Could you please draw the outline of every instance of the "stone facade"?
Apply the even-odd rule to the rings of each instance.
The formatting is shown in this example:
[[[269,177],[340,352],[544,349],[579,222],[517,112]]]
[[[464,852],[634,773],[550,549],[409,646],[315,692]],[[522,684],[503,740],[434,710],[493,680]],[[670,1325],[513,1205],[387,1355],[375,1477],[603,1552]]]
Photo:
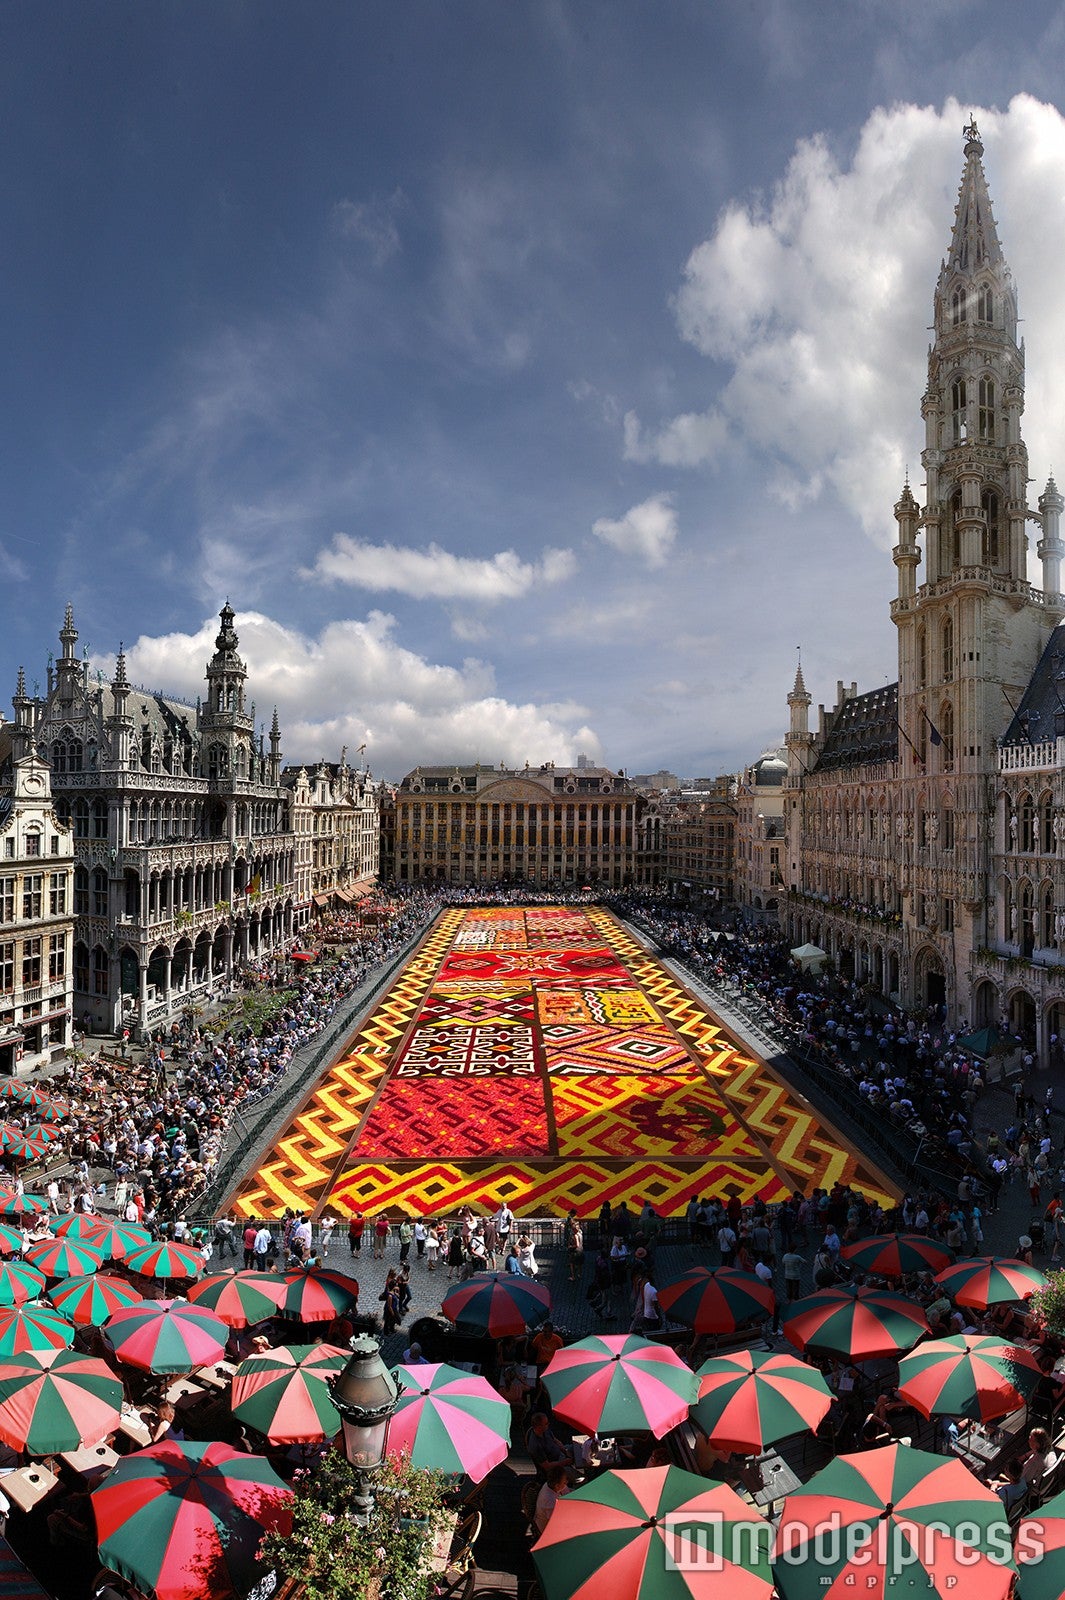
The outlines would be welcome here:
[[[368,773],[353,770],[342,757],[340,764],[324,762],[283,770],[282,783],[292,796],[292,820],[296,843],[296,908],[311,911],[350,901],[376,880],[380,865],[381,829],[381,789]]]
[[[386,835],[393,840],[392,874],[400,881],[444,880],[458,883],[515,881],[619,887],[635,880],[641,798],[623,775],[599,767],[559,768],[552,763],[520,770],[479,766],[419,767],[402,779],[386,823]]]
[[[800,671],[791,695],[786,805],[790,937],[822,945],[845,967],[911,1006],[942,1006],[951,1022],[968,1026],[1004,1010],[1042,1046],[1045,1014],[1058,989],[1063,947],[1055,909],[1065,903],[1053,829],[1064,798],[1056,768],[1025,768],[1028,737],[1011,728],[1011,708],[1027,697],[1062,611],[1060,515],[1063,503],[1051,479],[1035,511],[1027,501],[1028,461],[1022,434],[1025,359],[1017,340],[1017,298],[992,215],[976,126],[965,129],[965,164],[950,246],[936,285],[927,388],[923,397],[925,502],[919,505],[907,482],[896,505],[898,592],[890,611],[898,631],[898,682],[862,696],[839,685],[835,705],[810,732],[809,699]],[[1041,589],[1027,581],[1027,522],[1040,527]],[[1022,832],[1020,818],[1025,795],[1044,821]],[[1042,977],[1019,970],[1037,958],[1044,964]],[[1043,851],[1045,826],[1056,851]],[[1015,841],[1030,841],[1021,861]]]
[[[785,749],[765,751],[758,760],[738,775],[734,802],[736,813],[733,899],[745,916],[759,920],[764,916],[771,920],[777,919],[785,885],[783,866],[785,850],[784,787],[788,769]]]
[[[281,785],[280,733],[275,713],[268,742],[255,736],[254,706],[246,703],[246,668],[238,653],[233,610],[224,606],[214,654],[206,668],[206,698],[194,706],[129,684],[121,650],[112,683],[90,682],[87,666],[75,657],[77,633],[69,606],[60,636],[61,654],[49,669],[47,695],[25,702],[24,713],[37,754],[50,765],[55,811],[73,833],[74,1001],[77,1020],[111,1032],[123,1026],[144,1031],[171,1019],[244,959],[277,946],[296,933],[295,844],[290,822],[291,796]]]

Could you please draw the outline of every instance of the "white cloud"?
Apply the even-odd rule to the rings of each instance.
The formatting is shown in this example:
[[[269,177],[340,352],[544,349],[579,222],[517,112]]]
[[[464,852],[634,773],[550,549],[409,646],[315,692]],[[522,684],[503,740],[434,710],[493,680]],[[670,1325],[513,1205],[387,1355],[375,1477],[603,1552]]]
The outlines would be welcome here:
[[[381,267],[401,249],[401,242],[397,221],[406,204],[406,196],[398,188],[388,199],[357,202],[347,199],[337,202],[332,213],[333,230],[344,238],[353,239],[368,246],[375,265]]]
[[[672,494],[660,493],[633,507],[619,520],[600,518],[593,525],[593,534],[623,554],[639,557],[649,568],[658,568],[664,565],[676,539],[678,528]]]
[[[580,750],[597,756],[601,749],[597,735],[585,725],[586,707],[574,704],[514,703],[497,693],[492,666],[471,658],[458,667],[433,663],[396,642],[393,617],[374,610],[365,619],[330,622],[315,639],[258,612],[237,615],[239,650],[248,665],[248,698],[256,702],[256,720],[269,726],[274,704],[278,707],[286,762],[336,757],[343,743],[352,751],[365,741],[369,765],[378,774],[397,779],[418,763],[482,761],[512,765],[549,760],[571,764]],[[193,700],[204,691],[204,666],[212,654],[219,621],[212,616],[195,633],[140,637],[126,652],[129,679]],[[111,675],[114,657],[97,657],[89,665]]]
[[[540,561],[524,562],[514,550],[498,552],[488,559],[459,557],[433,544],[424,549],[374,544],[337,532],[330,547],[320,552],[312,569],[303,571],[302,576],[380,591],[395,591],[416,599],[463,599],[488,604],[520,598],[539,585],[561,583],[574,575],[578,566],[572,550],[546,548]]]
[[[902,104],[870,114],[850,161],[841,161],[820,137],[799,143],[781,181],[768,197],[733,201],[722,211],[713,234],[690,254],[673,308],[684,340],[730,372],[714,403],[705,412],[683,414],[647,431],[634,413],[625,420],[625,454],[629,459],[692,466],[718,460],[726,441],[767,455],[769,491],[792,509],[832,491],[881,545],[895,539],[892,511],[907,464],[917,480],[923,432],[919,409],[935,278],[947,244],[963,162],[961,129],[971,109],[949,100],[941,111]],[[1015,277],[1030,338],[1025,431],[1037,484],[1061,454],[1065,399],[1053,361],[1065,338],[1065,312],[1057,266],[1065,246],[1065,119],[1055,108],[1020,94],[1005,112],[976,109],[999,234]]]

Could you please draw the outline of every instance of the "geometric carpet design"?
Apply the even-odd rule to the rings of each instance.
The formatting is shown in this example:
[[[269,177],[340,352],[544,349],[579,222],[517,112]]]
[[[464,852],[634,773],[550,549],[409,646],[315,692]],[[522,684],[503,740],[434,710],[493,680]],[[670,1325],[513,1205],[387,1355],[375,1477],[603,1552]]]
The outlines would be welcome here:
[[[452,1214],[463,1203],[482,1211],[505,1199],[518,1214],[597,1214],[604,1200],[653,1203],[663,1214],[683,1209],[694,1194],[771,1200],[843,1181],[890,1205],[900,1197],[891,1182],[809,1107],[606,912],[597,907],[454,908],[441,914],[389,989],[367,1014],[266,1154],[255,1160],[230,1199],[241,1216],[276,1217],[285,1209],[423,1215]]]

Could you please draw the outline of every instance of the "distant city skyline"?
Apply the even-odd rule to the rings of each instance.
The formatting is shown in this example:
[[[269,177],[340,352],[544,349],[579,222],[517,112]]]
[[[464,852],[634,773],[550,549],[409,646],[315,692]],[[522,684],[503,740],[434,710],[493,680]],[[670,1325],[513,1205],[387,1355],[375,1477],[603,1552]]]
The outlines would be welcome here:
[[[365,747],[370,769],[394,781],[420,761],[603,761],[614,769],[699,775],[739,770],[782,736],[797,643],[814,703],[832,703],[837,678],[872,689],[894,675],[892,507],[907,472],[919,484],[926,327],[956,197],[963,123],[978,119],[995,213],[1028,338],[1026,431],[1035,499],[1049,471],[1065,472],[1065,393],[1055,366],[1065,327],[1056,265],[1065,247],[1065,119],[1054,104],[1064,24],[1060,7],[1038,0],[1015,16],[986,3],[828,8],[807,0],[750,8],[674,0],[651,11],[596,2],[462,6],[184,4],[14,0],[2,18],[4,427],[0,432],[0,560],[7,596],[0,697],[12,692],[19,663],[41,684],[69,600],[92,671],[110,673],[121,641],[132,680],[194,700],[227,596],[266,726],[277,703],[288,764]]]

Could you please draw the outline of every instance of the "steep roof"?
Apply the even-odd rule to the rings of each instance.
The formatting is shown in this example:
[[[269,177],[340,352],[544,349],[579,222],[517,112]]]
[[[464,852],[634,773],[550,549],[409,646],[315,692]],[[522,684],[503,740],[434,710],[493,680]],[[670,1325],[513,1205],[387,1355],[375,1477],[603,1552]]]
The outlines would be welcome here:
[[[1065,733],[1065,622],[1057,626],[1052,633],[1002,741],[1003,745],[1014,746],[1040,742]]]
[[[833,713],[813,769],[819,771],[850,769],[869,764],[898,760],[898,686],[896,682],[846,700]]]

